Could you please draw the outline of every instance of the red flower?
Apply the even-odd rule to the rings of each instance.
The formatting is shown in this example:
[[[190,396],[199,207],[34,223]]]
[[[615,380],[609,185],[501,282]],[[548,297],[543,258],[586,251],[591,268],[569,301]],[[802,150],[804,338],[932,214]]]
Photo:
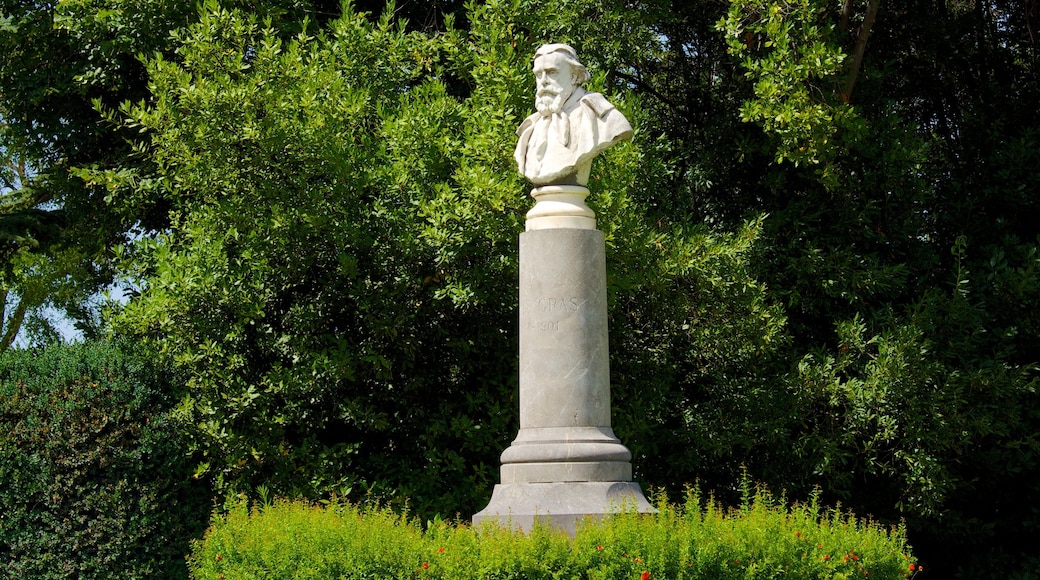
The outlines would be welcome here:
[[[604,547],[602,545],[598,545],[597,548],[598,551],[603,551],[604,549]]]
[[[651,575],[649,571],[645,571],[640,575],[640,580],[647,580],[649,579]]]
[[[829,554],[825,554],[823,558],[824,561],[829,561],[831,557]]]
[[[910,565],[909,563],[909,569],[910,571],[914,571],[916,568],[915,564],[911,563]]]
[[[430,566],[428,562],[423,562],[422,567],[424,570],[429,569]]]
[[[438,548],[438,553],[444,553],[445,549],[443,547],[439,547],[441,548]]]

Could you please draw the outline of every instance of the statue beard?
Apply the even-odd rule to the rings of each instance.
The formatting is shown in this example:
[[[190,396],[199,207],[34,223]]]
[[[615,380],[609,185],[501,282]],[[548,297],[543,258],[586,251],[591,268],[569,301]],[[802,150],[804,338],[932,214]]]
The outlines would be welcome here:
[[[562,111],[563,106],[570,95],[572,91],[567,92],[554,88],[545,88],[537,91],[535,104],[538,112],[543,116],[548,116]]]

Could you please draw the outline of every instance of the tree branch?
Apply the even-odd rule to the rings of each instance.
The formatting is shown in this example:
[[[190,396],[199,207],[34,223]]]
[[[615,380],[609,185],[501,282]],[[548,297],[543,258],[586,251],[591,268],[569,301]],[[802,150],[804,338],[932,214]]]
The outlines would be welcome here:
[[[0,328],[2,328],[6,315],[7,298],[9,294],[9,288],[0,288]]]
[[[647,92],[667,105],[672,109],[676,111],[682,110],[678,103],[673,101],[640,79],[632,75],[620,72],[615,75],[636,85],[641,89]]]
[[[848,29],[849,21],[851,16],[853,5],[853,0],[845,0],[842,11],[840,23],[840,31],[845,33]]]
[[[1029,0],[1025,8],[1026,14],[1026,25],[1032,45],[1036,45],[1038,40],[1037,21],[1040,17],[1040,4],[1035,0]]]
[[[6,331],[0,344],[0,352],[4,352],[11,346],[19,331],[28,308],[27,300],[21,299],[11,317]]]
[[[847,85],[842,94],[842,98],[844,102],[849,102],[863,62],[867,41],[878,11],[880,0],[869,0],[863,24],[861,25],[857,39],[854,53],[854,57]]]

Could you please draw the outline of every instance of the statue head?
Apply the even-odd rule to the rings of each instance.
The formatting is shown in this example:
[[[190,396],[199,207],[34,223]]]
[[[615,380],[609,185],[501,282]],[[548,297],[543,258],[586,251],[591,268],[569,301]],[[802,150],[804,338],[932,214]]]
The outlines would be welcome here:
[[[589,80],[590,76],[585,67],[577,59],[575,50],[569,44],[543,44],[535,54],[533,62],[533,71],[536,78],[536,108],[541,115],[549,115],[560,111],[575,89]]]

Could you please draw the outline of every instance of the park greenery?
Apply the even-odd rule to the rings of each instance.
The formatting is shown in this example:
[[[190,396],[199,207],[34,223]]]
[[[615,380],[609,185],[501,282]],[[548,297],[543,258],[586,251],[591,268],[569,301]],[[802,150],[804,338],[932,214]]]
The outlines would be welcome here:
[[[196,578],[284,578],[519,579],[652,579],[692,580],[763,579],[781,576],[800,578],[868,578],[900,580],[917,576],[923,567],[908,554],[904,530],[856,520],[837,510],[823,510],[814,500],[788,508],[762,489],[754,493],[745,484],[739,508],[725,510],[695,487],[687,489],[679,506],[659,498],[655,515],[626,514],[581,523],[574,538],[542,525],[525,534],[486,522],[477,527],[461,526],[438,519],[422,522],[385,509],[363,508],[337,500],[320,506],[284,501],[234,502],[227,512],[217,518],[190,558],[190,566]]]
[[[110,578],[115,574],[133,578],[178,578],[187,575],[184,560],[192,539],[204,530],[212,503],[209,486],[191,477],[193,467],[181,427],[168,412],[177,401],[166,368],[144,359],[130,340],[100,341],[37,352],[26,350],[5,353],[0,374],[0,523],[0,577],[48,580],[62,578]]]
[[[472,514],[484,505],[497,478],[498,455],[517,430],[517,237],[530,201],[512,160],[515,127],[531,110],[530,56],[543,41],[572,43],[593,75],[589,88],[607,94],[636,128],[633,140],[609,150],[593,167],[589,201],[606,236],[614,428],[631,450],[637,481],[676,493],[696,481],[723,502],[739,502],[743,474],[796,500],[814,498],[904,528],[915,553],[937,577],[1027,577],[1040,572],[1040,374],[1040,6],[1033,0],[909,0],[881,5],[879,0],[645,0],[446,0],[415,2],[273,0],[172,3],[159,0],[1,1],[0,6],[0,310],[3,390],[0,471],[5,491],[46,437],[79,424],[30,402],[96,397],[94,382],[151,394],[105,396],[121,422],[161,416],[155,426],[121,423],[115,461],[94,449],[84,464],[131,469],[122,481],[151,481],[133,498],[123,482],[104,501],[171,504],[189,513],[201,484],[211,498],[272,496],[376,501],[424,519]],[[61,548],[27,515],[0,542],[2,558]],[[16,480],[61,511],[74,504],[81,468],[64,479]],[[45,308],[58,308],[77,324],[94,355],[61,345]],[[155,456],[188,466],[180,484],[153,471]],[[57,523],[86,531],[93,511]],[[127,298],[107,301],[98,294],[113,285]],[[183,517],[179,543],[198,531]],[[33,505],[7,493],[3,507]],[[13,349],[18,334],[32,346]]]

